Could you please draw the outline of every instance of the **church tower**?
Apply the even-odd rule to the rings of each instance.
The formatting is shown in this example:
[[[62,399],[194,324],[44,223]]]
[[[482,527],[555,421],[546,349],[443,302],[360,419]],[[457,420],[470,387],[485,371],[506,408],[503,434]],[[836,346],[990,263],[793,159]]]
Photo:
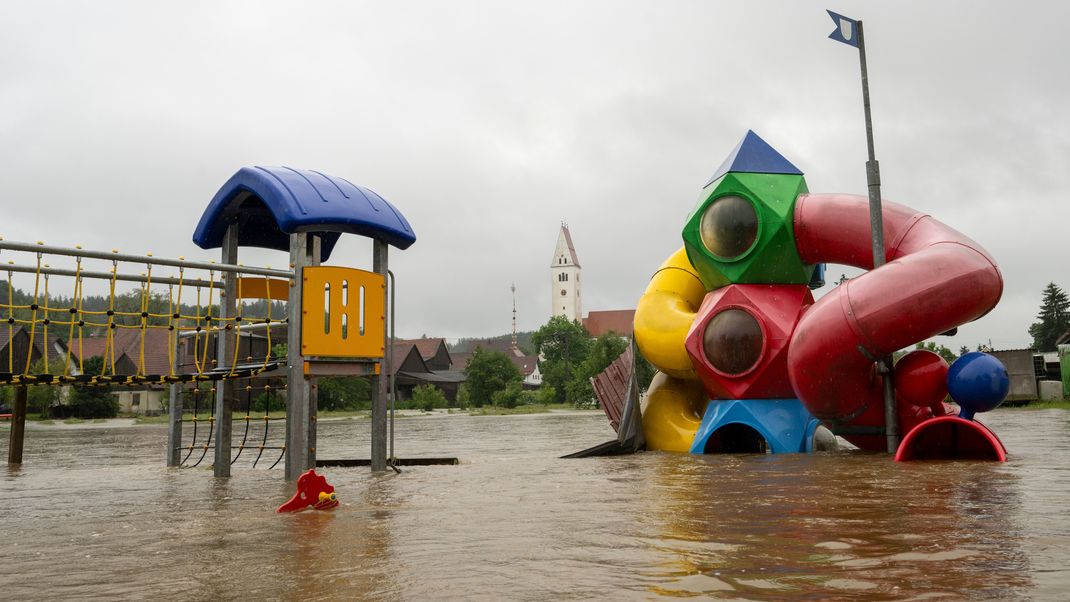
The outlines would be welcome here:
[[[567,224],[562,222],[560,231],[551,266],[551,316],[564,316],[569,319],[582,323],[580,273],[581,269]]]

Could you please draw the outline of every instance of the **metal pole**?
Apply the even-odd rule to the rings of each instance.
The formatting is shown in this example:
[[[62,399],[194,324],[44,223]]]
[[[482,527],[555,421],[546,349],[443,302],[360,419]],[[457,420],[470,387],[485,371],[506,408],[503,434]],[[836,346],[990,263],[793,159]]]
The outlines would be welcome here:
[[[285,480],[290,481],[296,480],[308,467],[308,383],[304,374],[304,359],[301,347],[303,268],[309,263],[306,233],[298,232],[290,236],[290,262],[295,274],[288,301],[287,351],[287,404],[285,470]]]
[[[308,453],[305,470],[316,467],[316,460],[318,417],[318,378],[310,375],[307,379],[308,395],[307,449]],[[314,266],[320,265],[321,249],[321,236],[309,233],[307,243],[310,252],[309,265]]]
[[[387,469],[387,414],[388,374],[384,374],[381,368],[380,374],[376,376],[372,404],[371,463],[371,471],[383,471]],[[383,275],[385,281],[388,271],[388,248],[387,244],[376,239],[373,244],[373,271]],[[385,356],[388,335],[384,329],[383,351]],[[369,319],[377,319],[374,315]],[[384,367],[382,361],[379,367]],[[379,319],[386,318],[382,315]]]
[[[25,424],[28,401],[28,389],[26,385],[21,385],[16,388],[16,395],[13,410],[12,423],[9,438],[9,452],[8,465],[19,465],[22,463],[25,431]],[[8,353],[12,353],[11,348]]]
[[[884,264],[886,259],[883,230],[883,219],[881,201],[879,163],[876,159],[873,136],[863,24],[860,19],[857,23],[858,47],[859,51],[868,154],[866,168],[872,236],[873,266],[875,270]],[[878,369],[883,375],[883,388],[886,443],[888,453],[895,453],[899,443],[899,433],[894,392],[894,376],[891,356],[885,356],[878,362]]]
[[[180,448],[182,440],[182,406],[181,385],[172,383],[169,387],[169,421],[167,463],[167,467],[178,467],[181,463]],[[179,335],[176,330],[172,349],[173,367],[175,374],[180,373],[179,350],[181,348]]]
[[[393,375],[392,364],[392,353],[396,335],[395,326],[395,278],[393,272],[388,270],[389,283],[388,288],[390,303],[389,315],[390,319],[390,330],[384,357],[384,368],[389,380],[390,396],[389,419],[389,459],[391,463],[396,465],[396,460],[394,444],[395,415],[396,401],[396,380]]]
[[[229,379],[216,381],[215,408],[215,436],[213,473],[217,477],[229,477],[231,473],[232,417],[232,409],[235,387],[235,383]],[[221,324],[227,324],[227,319],[237,315],[237,302],[236,295],[237,275],[229,271],[224,278],[223,298],[220,299],[219,318]],[[238,250],[238,224],[229,224],[224,235],[222,247],[222,259],[224,263],[236,263]],[[222,328],[217,332],[216,369],[223,370],[231,366],[232,352],[228,338],[228,330]],[[238,346],[239,340],[235,335],[233,344]]]
[[[240,266],[236,264],[236,260],[229,262],[225,259],[221,263],[162,258],[145,255],[137,255],[121,253],[117,251],[109,252],[94,251],[75,248],[55,247],[55,246],[7,241],[0,240],[0,249],[19,251],[31,253],[38,253],[107,260],[112,261],[180,267],[205,270],[213,270],[219,272],[228,272],[288,278],[292,275],[288,271],[263,268]]]

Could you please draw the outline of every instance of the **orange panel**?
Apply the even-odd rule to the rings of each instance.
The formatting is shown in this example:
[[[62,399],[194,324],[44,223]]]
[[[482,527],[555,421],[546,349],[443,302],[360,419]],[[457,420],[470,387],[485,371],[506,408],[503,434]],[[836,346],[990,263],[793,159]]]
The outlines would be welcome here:
[[[269,299],[283,301],[288,301],[290,284],[288,280],[265,278],[253,278],[243,277],[238,279],[236,297],[239,299]]]
[[[383,358],[385,351],[385,278],[381,274],[350,268],[328,266],[304,267],[302,278],[302,356],[318,357]]]

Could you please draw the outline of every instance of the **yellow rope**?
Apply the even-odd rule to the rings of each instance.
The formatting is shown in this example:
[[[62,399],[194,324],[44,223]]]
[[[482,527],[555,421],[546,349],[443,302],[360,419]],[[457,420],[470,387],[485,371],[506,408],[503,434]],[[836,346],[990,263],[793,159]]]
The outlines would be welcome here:
[[[145,343],[147,316],[151,291],[151,277],[152,265],[147,263],[146,281],[142,289],[141,306],[141,328],[139,356],[136,374],[140,376],[144,376]]]
[[[77,265],[75,269],[74,282],[74,299],[71,307],[72,311],[71,316],[71,328],[67,330],[67,342],[66,346],[67,350],[66,357],[63,361],[63,375],[71,374],[71,344],[74,340],[74,309],[78,304],[78,289],[81,282],[81,257],[76,259]],[[81,328],[77,332],[81,334]],[[79,343],[81,342],[79,337]]]
[[[37,312],[36,308],[39,294],[39,286],[41,274],[42,254],[37,252],[37,259],[35,277],[34,295],[31,307],[31,324],[29,346],[28,344],[25,367],[23,373],[29,374],[32,357],[33,346],[35,338],[36,322],[36,316]]]
[[[214,271],[209,271],[210,276],[208,296],[207,313],[205,320],[207,326],[205,330],[205,339],[203,353],[201,360],[201,368],[199,373],[203,374],[207,365],[207,357],[210,337],[212,306],[214,291]],[[200,307],[197,312],[200,313]]]
[[[100,376],[106,375],[110,358],[111,373],[115,375],[114,337],[115,327],[115,290],[117,274],[117,261],[113,259],[113,267],[109,285],[109,308],[107,312],[108,317],[105,346]]]
[[[271,323],[273,301],[270,296],[266,299],[267,307],[267,315],[265,324],[266,328],[266,343],[267,347],[265,353],[264,362],[261,368],[261,372],[267,370],[267,367],[272,354]],[[250,351],[252,344],[250,341]]]
[[[49,313],[49,281],[50,279],[48,274],[44,274],[44,280],[45,284],[44,291],[44,302],[43,310],[44,314],[43,329],[43,348],[44,370],[44,374],[50,374],[49,365],[49,343],[48,339]]]
[[[139,304],[140,312],[119,310],[129,306],[126,299],[118,299],[118,259],[112,259],[112,268],[108,277],[107,310],[86,309],[84,257],[75,254],[76,268],[73,274],[73,294],[69,304],[59,295],[60,305],[52,306],[50,273],[42,252],[36,252],[33,295],[26,305],[15,304],[13,270],[7,270],[8,293],[6,303],[0,302],[0,310],[7,309],[7,334],[9,350],[6,367],[12,383],[26,384],[31,383],[65,384],[76,380],[90,384],[134,384],[148,382],[168,383],[177,377],[185,378],[179,353],[181,328],[184,320],[190,320],[198,327],[194,335],[193,361],[197,373],[187,376],[201,380],[244,378],[266,371],[272,357],[272,326],[273,305],[268,297],[265,319],[244,316],[242,301],[244,292],[242,274],[233,275],[237,280],[234,314],[223,317],[214,311],[216,278],[214,270],[209,270],[207,304],[202,296],[202,287],[196,284],[197,304],[194,316],[183,313],[184,268],[179,267],[177,295],[174,283],[168,283],[167,305],[153,305],[152,288],[153,264],[149,264],[141,284]],[[265,323],[267,349],[259,366],[238,370],[244,324],[248,321]],[[147,361],[154,349],[147,340],[149,329],[167,329],[168,365],[166,376],[158,374],[149,375]],[[118,348],[125,338],[118,335],[119,329],[138,330],[139,342],[136,372],[132,375],[118,375],[117,363],[128,350]],[[103,348],[104,361],[98,373],[85,375],[86,336],[95,337],[94,329],[105,329]],[[233,347],[228,370],[221,370],[222,356],[212,364],[208,363],[209,347],[214,333],[218,337],[233,334]],[[21,373],[15,373],[12,340],[23,327],[29,332],[29,345]],[[62,328],[66,338],[61,361],[51,362],[50,336],[63,336],[54,328]],[[31,374],[38,333],[43,337],[42,374]],[[75,379],[74,374],[83,374],[85,379]],[[211,374],[213,366],[220,368],[216,374]],[[76,328],[78,348],[74,346]]]
[[[13,374],[13,347],[12,343],[14,322],[13,285],[13,273],[8,270],[8,372]]]
[[[70,319],[67,343],[66,347],[67,349],[64,366],[64,375],[70,375],[70,367],[72,351],[72,347],[71,343],[73,342],[75,321],[73,320],[74,310],[79,304],[80,299],[81,279],[80,275],[81,269],[81,257],[76,258],[76,268],[74,292],[74,298],[71,310],[72,319]],[[81,363],[81,334],[83,329],[79,328],[79,360]],[[81,364],[78,371],[81,372]]]
[[[236,319],[241,316],[242,296],[241,290],[242,284],[242,280],[239,273],[237,276],[237,292],[234,305],[236,316],[234,322],[235,326],[234,349],[230,369],[228,376],[233,375],[237,362],[239,354],[241,325],[240,321]],[[218,336],[226,336],[225,330]]]
[[[79,320],[79,333],[78,340],[79,350],[78,357],[80,374],[84,374],[84,350],[83,346],[84,332],[83,297],[84,299],[84,283],[79,276],[77,282],[77,289],[78,293],[77,300],[77,313]],[[79,256],[78,261],[78,269],[80,273],[81,259]]]

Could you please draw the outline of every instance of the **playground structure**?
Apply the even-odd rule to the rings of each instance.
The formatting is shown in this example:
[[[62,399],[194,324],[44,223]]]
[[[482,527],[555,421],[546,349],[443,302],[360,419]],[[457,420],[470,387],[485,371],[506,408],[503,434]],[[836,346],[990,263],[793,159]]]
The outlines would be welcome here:
[[[806,452],[823,449],[823,426],[865,450],[884,450],[886,435],[898,424],[906,434],[896,457],[901,460],[939,457],[1006,458],[1002,443],[972,414],[996,407],[1006,394],[1007,372],[992,356],[959,358],[949,373],[947,362],[930,352],[914,351],[901,359],[893,374],[881,370],[881,358],[933,336],[953,333],[959,325],[982,317],[998,303],[1004,285],[995,261],[976,243],[925,214],[891,202],[883,205],[885,264],[873,269],[869,206],[866,197],[809,193],[801,171],[750,131],[706,184],[683,230],[683,244],[653,276],[637,307],[634,328],[639,350],[659,371],[650,385],[641,421],[647,449],[700,453],[753,451]],[[815,302],[811,290],[823,285],[824,263],[839,263],[870,271],[841,284]],[[892,421],[886,420],[884,400],[886,385],[895,389]],[[949,391],[963,411],[943,402]],[[955,369],[964,360],[975,369]]]
[[[8,298],[0,301],[9,340],[6,366],[0,366],[0,383],[17,387],[8,463],[21,464],[28,386],[50,385],[89,387],[163,385],[169,386],[168,466],[181,466],[201,451],[197,464],[213,449],[215,476],[229,476],[232,464],[247,446],[257,450],[254,467],[266,450],[277,449],[285,460],[285,479],[293,480],[316,465],[316,380],[323,376],[366,376],[372,380],[371,469],[387,469],[388,388],[387,309],[388,292],[392,298],[393,276],[388,269],[388,246],[406,249],[416,240],[410,225],[395,207],[372,191],[320,172],[280,167],[257,167],[240,169],[217,192],[202,215],[192,240],[203,249],[221,248],[221,263],[123,254],[0,240],[0,252],[29,253],[36,260],[23,266],[8,260]],[[259,379],[257,391],[271,391],[271,382],[286,379],[285,444],[267,446],[271,406],[265,407],[261,444],[249,445],[253,378]],[[324,265],[343,232],[373,239],[371,271]],[[244,245],[289,252],[288,270],[250,267],[238,264],[238,249]],[[138,332],[141,352],[132,374],[116,372],[116,333],[125,330]],[[184,418],[183,385],[187,384],[196,405],[205,383],[212,398],[207,437],[198,445],[198,405],[190,418]],[[167,368],[153,372],[145,361],[146,337],[153,331],[167,332]],[[109,308],[91,311],[82,305],[86,280],[107,281]],[[13,273],[33,274],[32,302],[16,303],[13,296]],[[241,391],[245,391],[245,429],[238,446],[233,443],[233,414]],[[133,310],[117,305],[117,284],[133,282],[139,307]],[[71,278],[74,292],[59,307],[49,278]],[[85,371],[86,350],[104,343],[102,369],[90,374]],[[286,327],[286,357],[273,357],[273,330]],[[246,300],[265,301],[266,315],[243,315]],[[185,370],[179,357],[180,341],[191,351],[192,370]],[[14,341],[18,332],[27,338],[24,357],[16,358]],[[43,364],[32,362],[37,336],[44,342]],[[52,267],[45,257],[73,260],[73,268]],[[111,268],[100,272],[83,268],[91,261],[105,261]],[[287,316],[272,316],[272,303],[285,301]],[[49,362],[50,348],[63,351],[62,366]],[[183,445],[183,424],[193,423],[191,442]],[[144,273],[130,273],[129,265],[144,267]],[[264,350],[256,357],[252,356],[257,342]],[[67,337],[57,341],[57,329]]]

